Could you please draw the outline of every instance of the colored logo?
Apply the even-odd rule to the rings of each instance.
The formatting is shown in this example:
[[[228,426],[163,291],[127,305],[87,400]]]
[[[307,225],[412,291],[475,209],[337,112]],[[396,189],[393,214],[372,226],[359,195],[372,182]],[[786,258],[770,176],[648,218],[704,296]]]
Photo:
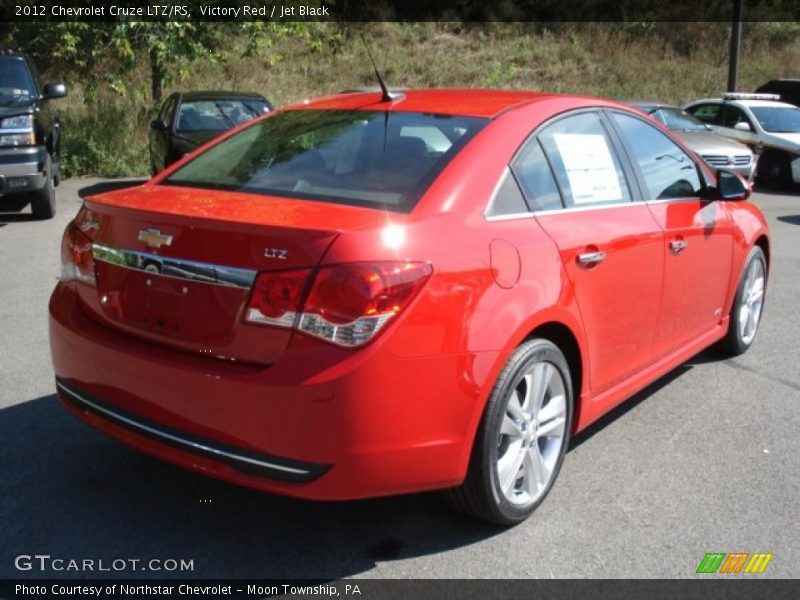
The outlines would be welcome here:
[[[718,573],[723,574],[754,573],[763,573],[773,557],[773,553],[706,553],[697,568],[696,573],[707,574]]]

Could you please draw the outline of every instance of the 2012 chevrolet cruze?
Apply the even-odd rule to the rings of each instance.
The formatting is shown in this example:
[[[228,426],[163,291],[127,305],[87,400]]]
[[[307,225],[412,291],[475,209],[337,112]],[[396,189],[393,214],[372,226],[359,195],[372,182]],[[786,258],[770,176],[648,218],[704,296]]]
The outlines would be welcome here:
[[[236,129],[202,147],[141,187],[89,197],[63,236],[61,278],[50,301],[50,335],[59,397],[69,410],[89,424],[138,449],[183,467],[254,488],[309,499],[348,499],[445,488],[460,509],[494,523],[513,524],[526,518],[549,492],[559,472],[571,435],[702,349],[718,342],[731,353],[743,353],[753,342],[762,312],[770,255],[768,226],[738,175],[712,171],[665,129],[623,105],[598,99],[510,91],[419,90],[389,99],[374,93],[342,94],[283,109]]]

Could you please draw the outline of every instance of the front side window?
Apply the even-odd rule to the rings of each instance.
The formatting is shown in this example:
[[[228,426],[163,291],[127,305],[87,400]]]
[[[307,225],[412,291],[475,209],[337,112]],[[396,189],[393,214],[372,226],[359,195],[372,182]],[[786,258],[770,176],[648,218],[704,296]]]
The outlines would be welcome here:
[[[258,122],[210,148],[164,180],[165,184],[238,191],[259,194],[316,200],[409,212],[436,176],[460,150],[489,121],[479,118],[458,116],[362,110],[296,110],[282,112]]]
[[[606,131],[596,113],[582,113],[561,119],[541,130],[537,135],[555,174],[566,208],[631,202],[631,195],[620,162],[613,149]]]
[[[752,107],[751,111],[763,128],[765,130],[772,133],[800,133],[800,108],[786,107]]]
[[[753,131],[753,125],[742,109],[731,105],[727,105],[724,112],[722,125],[725,127],[733,128],[740,123],[746,123]]]
[[[633,155],[632,157],[638,165],[646,185],[649,199],[665,199],[695,197],[701,195],[703,189],[695,163],[681,148],[655,127],[638,118],[619,113],[613,113],[613,119],[619,127]]]

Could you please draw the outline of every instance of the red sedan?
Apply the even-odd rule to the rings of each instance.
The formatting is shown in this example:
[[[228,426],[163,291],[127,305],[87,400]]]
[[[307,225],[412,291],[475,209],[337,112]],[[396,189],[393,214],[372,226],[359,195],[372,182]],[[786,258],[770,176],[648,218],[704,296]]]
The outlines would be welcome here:
[[[770,252],[768,227],[742,179],[726,171],[713,172],[668,131],[627,107],[601,99],[491,90],[419,90],[385,101],[375,93],[342,94],[279,110],[212,141],[140,187],[89,197],[63,236],[62,275],[50,301],[50,336],[59,398],[72,413],[110,436],[171,463],[242,485],[301,498],[339,500],[445,488],[456,507],[493,523],[512,524],[525,519],[548,494],[559,472],[571,435],[712,343],[739,354],[752,345],[762,312]]]

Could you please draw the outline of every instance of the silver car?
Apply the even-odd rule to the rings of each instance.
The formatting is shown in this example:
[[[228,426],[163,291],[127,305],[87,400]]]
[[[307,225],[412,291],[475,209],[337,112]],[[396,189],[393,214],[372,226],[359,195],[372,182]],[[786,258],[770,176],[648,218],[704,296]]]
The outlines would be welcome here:
[[[658,121],[677,134],[697,154],[714,170],[721,168],[734,171],[746,178],[750,179],[755,164],[753,152],[745,145],[736,141],[723,137],[713,132],[711,127],[678,107],[652,102],[643,102],[633,101],[627,103]]]

